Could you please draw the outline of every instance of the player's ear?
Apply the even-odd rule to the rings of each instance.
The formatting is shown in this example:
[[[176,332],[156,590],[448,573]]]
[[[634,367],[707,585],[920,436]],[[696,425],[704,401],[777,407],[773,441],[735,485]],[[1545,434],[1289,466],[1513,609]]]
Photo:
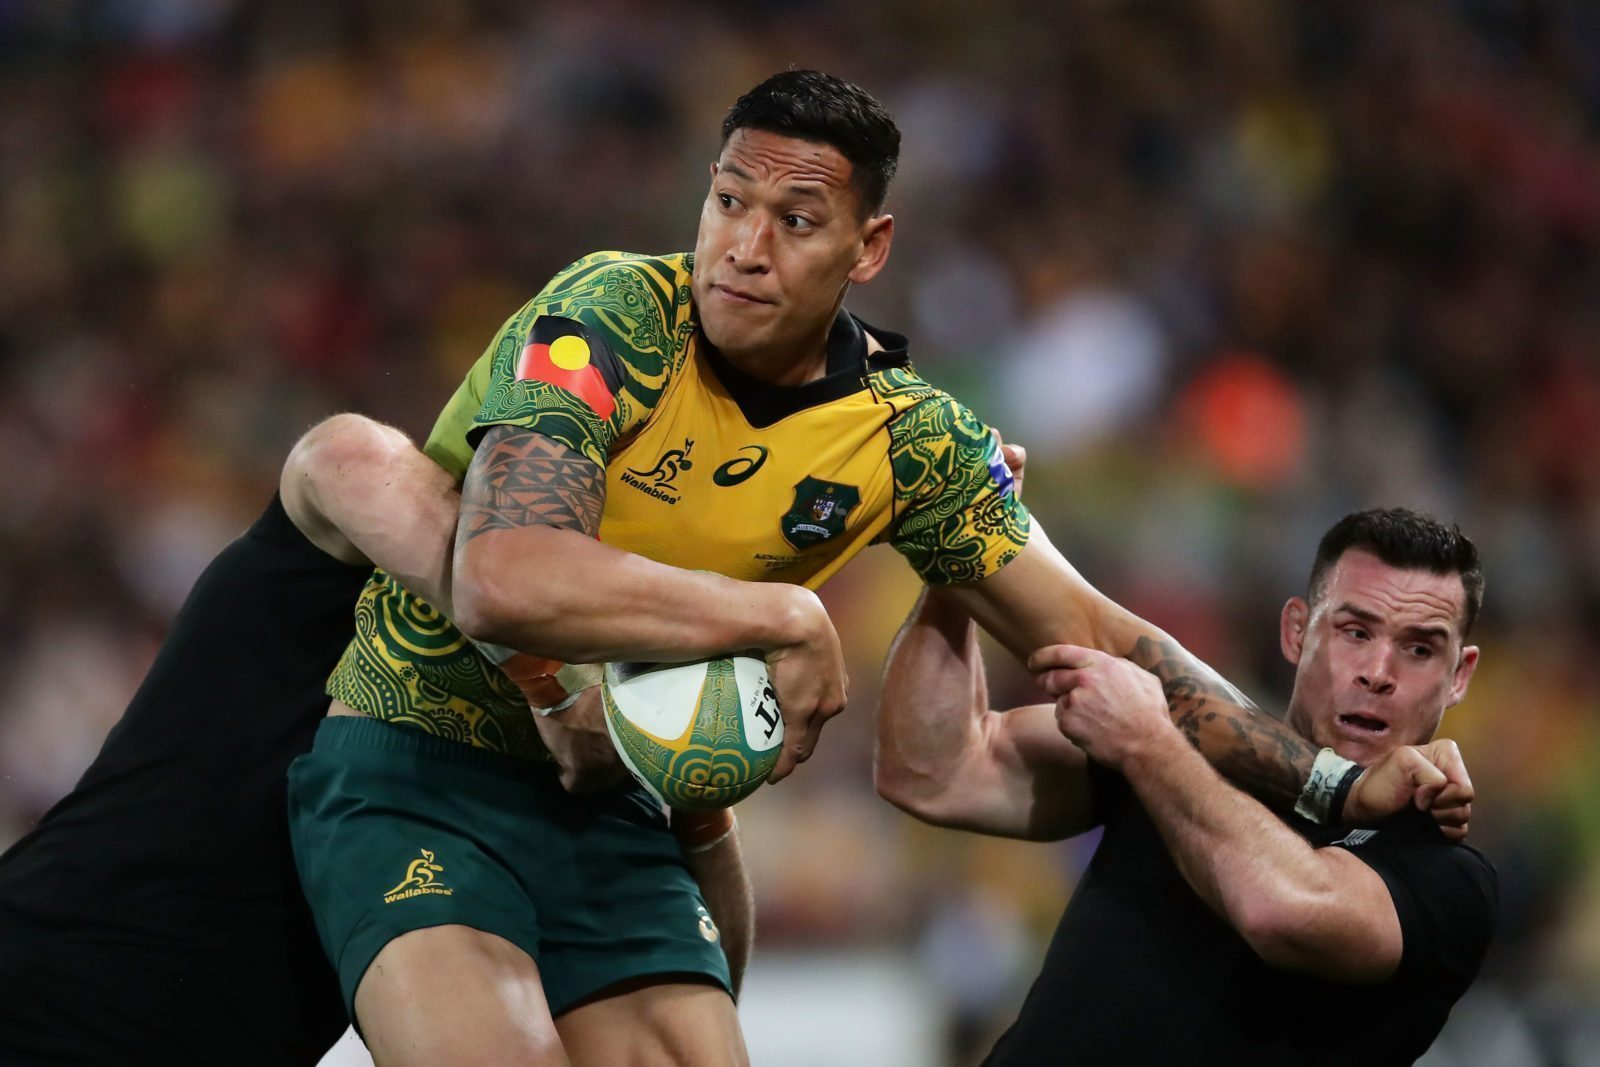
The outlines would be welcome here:
[[[867,219],[863,225],[861,237],[862,249],[848,276],[850,282],[859,284],[869,281],[878,274],[886,263],[892,243],[894,220],[892,215],[880,214]]]
[[[1286,660],[1293,665],[1298,665],[1302,654],[1305,635],[1305,628],[1308,624],[1310,612],[1309,604],[1301,597],[1292,597],[1285,603],[1280,616],[1280,648]]]
[[[1464,646],[1452,679],[1450,691],[1446,707],[1452,707],[1459,703],[1465,696],[1472,676],[1479,660],[1480,651],[1478,646]]]

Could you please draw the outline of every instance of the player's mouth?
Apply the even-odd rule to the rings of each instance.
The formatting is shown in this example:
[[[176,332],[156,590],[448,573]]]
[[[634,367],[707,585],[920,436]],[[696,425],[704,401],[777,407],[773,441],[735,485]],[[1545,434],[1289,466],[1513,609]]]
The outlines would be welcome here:
[[[1389,725],[1381,719],[1359,713],[1344,713],[1337,716],[1337,723],[1342,733],[1351,738],[1360,739],[1378,737],[1387,733]]]
[[[739,306],[753,306],[773,303],[773,301],[760,297],[753,293],[718,283],[714,283],[711,288],[713,293],[732,305]]]

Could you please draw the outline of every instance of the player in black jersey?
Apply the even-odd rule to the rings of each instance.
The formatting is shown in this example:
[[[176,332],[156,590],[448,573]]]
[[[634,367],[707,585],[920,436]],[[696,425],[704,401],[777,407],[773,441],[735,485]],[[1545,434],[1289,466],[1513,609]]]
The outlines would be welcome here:
[[[1295,816],[1280,817],[1221,778],[1173,726],[1159,680],[1125,660],[1069,645],[1040,650],[1030,662],[1058,704],[989,712],[971,624],[951,602],[930,594],[907,624],[892,655],[880,720],[879,791],[926,822],[1011,836],[1049,840],[1103,824],[1103,838],[1065,913],[1019,1017],[985,1062],[994,1067],[1056,1063],[1155,1065],[1197,1061],[1253,1064],[1412,1063],[1433,1042],[1453,1004],[1474,979],[1490,939],[1497,901],[1495,870],[1481,854],[1451,837],[1415,805],[1364,830],[1321,827]],[[1447,786],[1433,764],[1453,742],[1430,742],[1444,711],[1463,697],[1479,655],[1466,641],[1481,602],[1482,580],[1476,550],[1460,532],[1404,510],[1358,512],[1336,523],[1320,544],[1305,598],[1291,598],[1281,614],[1282,652],[1298,668],[1287,721],[1307,738],[1366,765],[1392,752],[1407,760],[1420,806]],[[1470,786],[1443,801],[1468,813]]]
[[[315,1064],[348,1025],[335,974],[321,949],[293,867],[285,815],[287,766],[307,749],[326,710],[325,679],[351,637],[351,605],[379,559],[403,580],[440,598],[459,501],[452,480],[397,432],[351,416],[336,416],[304,437],[285,467],[281,493],[247,532],[222,551],[197,581],[143,683],[78,786],[0,859],[0,1064]],[[737,866],[736,837],[689,859],[728,942],[746,935],[739,894],[722,892],[729,856]],[[742,949],[728,943],[729,961],[743,961]]]

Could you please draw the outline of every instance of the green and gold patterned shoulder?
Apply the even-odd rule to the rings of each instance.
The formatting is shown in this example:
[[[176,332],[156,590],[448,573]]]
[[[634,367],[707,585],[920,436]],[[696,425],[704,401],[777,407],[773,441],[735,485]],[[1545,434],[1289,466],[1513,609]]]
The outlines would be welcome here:
[[[535,298],[508,321],[492,346],[481,399],[471,421],[479,429],[496,424],[521,425],[565,444],[603,466],[612,443],[643,424],[663,396],[674,373],[683,366],[696,326],[689,282],[692,258],[688,253],[659,257],[602,251],[585,257],[560,272]]]
[[[628,366],[634,384],[658,394],[668,375],[682,363],[695,329],[691,290],[692,252],[655,256],[605,250],[587,255],[557,274],[527,309],[536,314],[573,318],[600,332]]]
[[[908,369],[895,373],[894,392],[881,394],[898,409],[889,426],[891,462],[895,486],[896,519],[887,537],[926,582],[937,584],[976,581],[997,571],[1018,554],[1028,538],[1031,518],[1015,492],[993,430],[953,397],[927,384]]]

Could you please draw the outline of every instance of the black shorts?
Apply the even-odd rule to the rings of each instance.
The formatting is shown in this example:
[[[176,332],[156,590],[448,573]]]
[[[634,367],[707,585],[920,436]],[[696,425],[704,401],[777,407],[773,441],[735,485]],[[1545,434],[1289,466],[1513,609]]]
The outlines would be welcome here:
[[[293,865],[286,816],[286,768],[310,746],[328,704],[323,683],[352,634],[353,603],[372,570],[339,563],[304,539],[275,499],[260,519],[217,557],[198,580],[145,680],[79,785],[0,861],[0,1063],[315,1064],[347,1024],[336,977],[320,947]]]

